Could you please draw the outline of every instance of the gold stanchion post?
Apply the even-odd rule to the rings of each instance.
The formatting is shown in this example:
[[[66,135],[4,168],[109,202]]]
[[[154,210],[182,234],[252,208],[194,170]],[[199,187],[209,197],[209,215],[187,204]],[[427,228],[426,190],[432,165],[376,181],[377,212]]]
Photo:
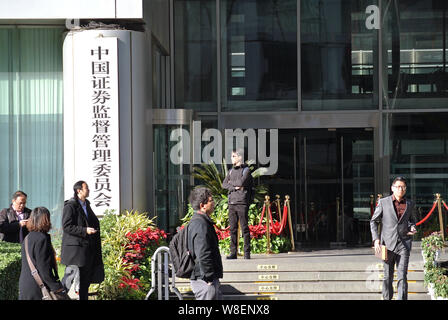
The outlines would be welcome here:
[[[443,242],[445,241],[444,234],[444,228],[442,212],[441,201],[441,194],[437,193],[436,192],[436,197],[438,208],[439,218],[440,230],[442,237]]]
[[[290,204],[290,197],[291,196],[287,195],[285,197],[285,203],[287,207],[288,220],[290,235],[291,239],[292,251],[295,251],[295,245],[293,231],[291,215]]]
[[[282,215],[280,201],[280,195],[277,194],[276,196],[276,200],[275,200],[276,202],[279,218],[280,223],[282,220]]]
[[[336,197],[336,229],[337,227],[336,236],[337,242],[339,242],[341,241],[340,232],[341,234],[340,225],[340,197]]]
[[[377,194],[377,203],[379,200],[380,199],[384,196],[381,194]]]
[[[269,202],[270,197],[266,195],[265,197],[265,201],[266,211],[265,210],[266,216],[266,226],[267,244],[266,253],[269,254],[271,254],[270,243],[270,215],[269,217],[270,209],[270,200]]]

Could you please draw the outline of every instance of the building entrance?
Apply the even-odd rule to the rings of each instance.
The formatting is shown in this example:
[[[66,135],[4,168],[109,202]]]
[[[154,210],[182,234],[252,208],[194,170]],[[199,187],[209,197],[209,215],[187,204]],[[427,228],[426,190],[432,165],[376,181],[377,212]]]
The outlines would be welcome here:
[[[292,211],[295,228],[295,240],[312,246],[355,245],[370,243],[369,221],[370,217],[370,195],[374,195],[374,154],[373,131],[364,129],[313,129],[311,130],[279,130],[279,171],[276,179],[270,182],[270,193],[284,195],[289,194],[293,196],[293,204]]]

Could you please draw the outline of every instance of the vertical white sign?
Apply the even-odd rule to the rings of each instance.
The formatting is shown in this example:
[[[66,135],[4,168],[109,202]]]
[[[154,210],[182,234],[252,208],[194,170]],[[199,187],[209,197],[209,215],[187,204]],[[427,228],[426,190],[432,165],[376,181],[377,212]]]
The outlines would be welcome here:
[[[117,38],[113,37],[98,37],[84,44],[81,50],[77,50],[79,56],[75,79],[75,86],[80,90],[75,90],[80,96],[76,97],[74,106],[75,174],[77,180],[84,180],[88,183],[90,191],[89,200],[94,211],[97,215],[102,215],[105,210],[120,210],[119,133],[118,55]]]

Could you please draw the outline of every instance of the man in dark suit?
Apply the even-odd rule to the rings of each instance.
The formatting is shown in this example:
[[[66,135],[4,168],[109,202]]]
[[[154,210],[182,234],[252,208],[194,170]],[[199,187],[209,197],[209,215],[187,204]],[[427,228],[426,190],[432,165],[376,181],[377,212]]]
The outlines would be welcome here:
[[[223,188],[228,190],[228,202],[230,233],[230,254],[226,259],[237,259],[239,238],[238,231],[238,220],[240,223],[244,241],[244,259],[250,259],[250,231],[248,223],[248,212],[250,204],[250,193],[253,191],[251,187],[253,183],[252,176],[249,168],[243,161],[243,156],[244,152],[241,148],[232,152],[231,158],[233,167],[229,171],[222,184]]]
[[[28,233],[26,226],[27,219],[30,217],[31,210],[26,207],[27,194],[22,191],[17,191],[13,194],[11,206],[8,208],[3,209],[0,213],[0,240],[17,243],[21,243]]]
[[[408,289],[407,280],[407,275],[409,259],[412,246],[412,236],[416,233],[415,214],[415,207],[413,202],[405,198],[407,186],[406,180],[402,177],[396,177],[393,182],[391,188],[393,195],[380,199],[371,220],[370,225],[376,253],[381,252],[381,244],[385,244],[387,248],[388,258],[384,263],[384,276],[382,292],[384,300],[391,300],[393,296],[393,287],[394,265],[397,264],[398,300],[407,300]],[[378,224],[382,223],[381,238],[378,231]]]
[[[103,274],[103,266],[101,248],[100,228],[99,221],[90,206],[90,202],[86,199],[89,195],[89,189],[87,183],[83,181],[79,181],[73,186],[74,193],[74,197],[64,202],[62,222],[63,234],[62,238],[61,259],[61,263],[72,268],[65,268],[72,271],[74,266],[79,268],[79,296],[80,300],[88,300],[88,290],[95,277],[98,273]],[[97,279],[93,282],[101,282],[103,279]],[[65,274],[64,278],[69,276]]]

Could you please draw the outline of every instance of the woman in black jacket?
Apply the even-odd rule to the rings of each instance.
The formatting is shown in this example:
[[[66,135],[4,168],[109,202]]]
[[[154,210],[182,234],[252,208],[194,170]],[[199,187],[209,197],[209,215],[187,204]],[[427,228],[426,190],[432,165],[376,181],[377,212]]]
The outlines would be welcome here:
[[[33,210],[27,222],[27,226],[29,233],[24,240],[22,244],[22,267],[19,282],[19,300],[42,300],[42,295],[41,291],[32,275],[27,259],[25,251],[25,241],[28,241],[28,252],[30,257],[42,280],[49,290],[57,292],[65,290],[64,289],[58,277],[54,250],[51,243],[51,239],[48,232],[51,228],[50,213],[45,207],[38,207]]]

